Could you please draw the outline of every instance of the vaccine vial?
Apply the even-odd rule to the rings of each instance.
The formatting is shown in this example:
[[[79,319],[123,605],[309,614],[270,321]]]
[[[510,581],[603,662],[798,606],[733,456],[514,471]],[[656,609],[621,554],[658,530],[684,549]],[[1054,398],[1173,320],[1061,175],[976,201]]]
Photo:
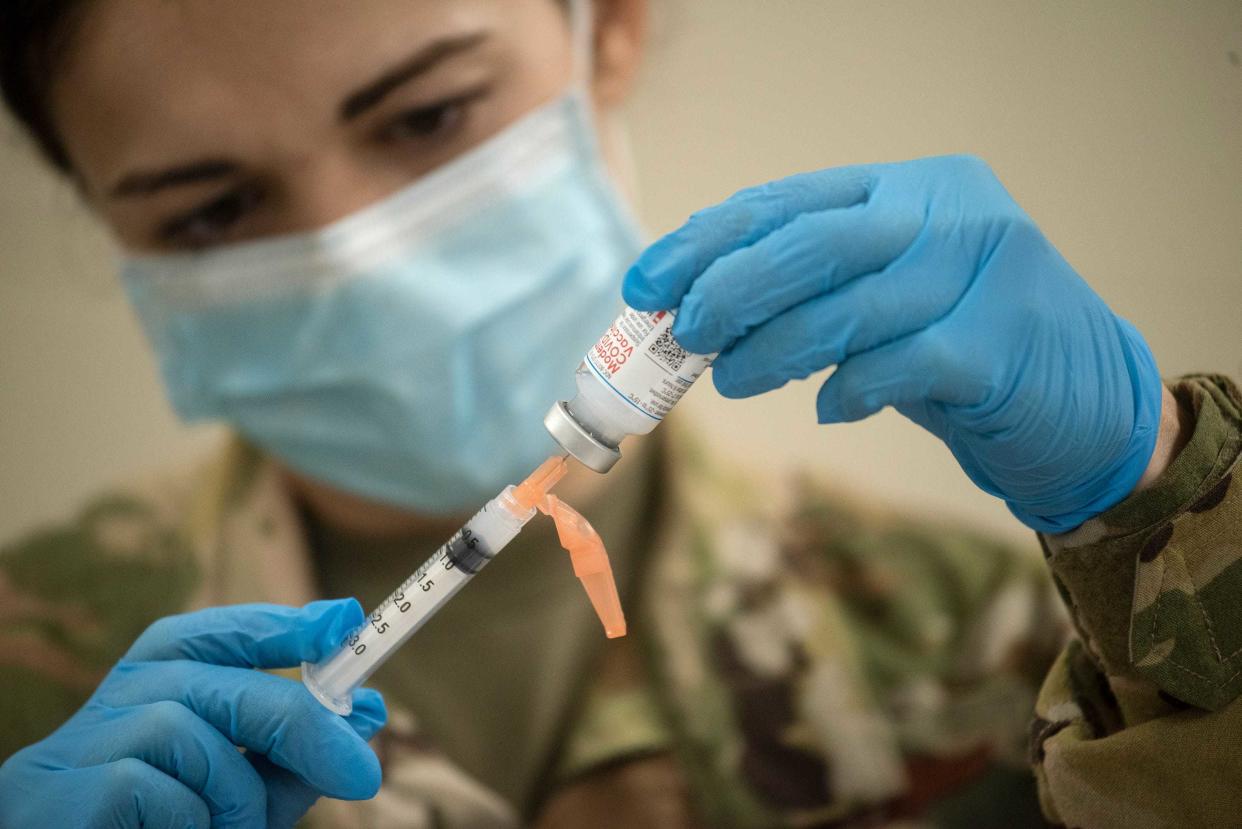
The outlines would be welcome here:
[[[701,374],[710,366],[716,355],[698,355],[687,352],[673,339],[671,330],[675,317],[675,311],[640,312],[627,307],[584,357],[575,374],[577,392],[573,399],[556,403],[545,418],[545,427],[564,450],[588,467],[601,473],[607,472],[621,458],[620,443],[626,436],[647,434],[659,424]]]

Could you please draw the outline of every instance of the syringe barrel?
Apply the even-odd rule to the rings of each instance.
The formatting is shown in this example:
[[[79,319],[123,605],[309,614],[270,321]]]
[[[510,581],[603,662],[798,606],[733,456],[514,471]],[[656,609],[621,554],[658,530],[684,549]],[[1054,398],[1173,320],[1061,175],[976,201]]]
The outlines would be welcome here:
[[[316,664],[304,663],[302,667],[303,682],[316,698],[329,709],[346,717],[352,710],[352,694],[412,635],[518,534],[536,511],[519,508],[512,496],[513,487],[508,487],[501,495],[491,501],[429,558],[392,594],[372,612],[364,623],[348,635],[337,652]]]

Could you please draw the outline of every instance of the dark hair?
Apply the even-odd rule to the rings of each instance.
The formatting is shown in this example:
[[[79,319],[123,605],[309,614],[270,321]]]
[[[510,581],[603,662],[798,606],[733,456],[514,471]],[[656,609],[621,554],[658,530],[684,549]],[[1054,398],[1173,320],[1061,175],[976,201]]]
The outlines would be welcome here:
[[[61,171],[70,172],[72,167],[68,154],[53,123],[49,102],[49,92],[59,62],[67,47],[82,0],[0,0],[0,91],[7,107],[32,136],[47,159]]]
[[[49,93],[59,62],[70,45],[78,15],[86,0],[0,0],[0,93],[6,106],[31,135],[47,160],[62,172],[72,173],[72,164],[52,118]],[[567,8],[569,0],[557,0]]]

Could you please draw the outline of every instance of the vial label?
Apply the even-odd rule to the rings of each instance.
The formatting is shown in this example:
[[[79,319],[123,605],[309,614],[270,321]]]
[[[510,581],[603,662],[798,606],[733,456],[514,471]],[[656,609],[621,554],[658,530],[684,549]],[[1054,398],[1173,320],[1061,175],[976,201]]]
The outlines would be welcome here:
[[[698,355],[687,352],[676,343],[670,332],[676,315],[670,311],[642,312],[627,308],[586,355],[586,361],[599,378],[635,408],[655,420],[662,420],[709,365],[716,355]]]

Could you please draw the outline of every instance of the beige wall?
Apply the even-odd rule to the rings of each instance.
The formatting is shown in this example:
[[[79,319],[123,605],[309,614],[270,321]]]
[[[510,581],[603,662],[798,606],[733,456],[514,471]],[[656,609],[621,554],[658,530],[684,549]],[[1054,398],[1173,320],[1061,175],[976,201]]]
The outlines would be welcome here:
[[[1185,2],[1059,2],[815,0],[653,0],[666,8],[644,88],[632,108],[632,133],[647,219],[654,230],[668,230],[690,212],[743,186],[809,168],[964,151],[987,157],[1015,195],[1099,292],[1146,333],[1167,375],[1200,369],[1242,374],[1242,3],[1233,0]],[[74,206],[73,194],[51,182],[14,138],[0,144],[0,539],[56,515],[113,478],[182,456],[212,435],[180,429],[164,407],[151,360],[112,278],[109,247]],[[799,460],[874,497],[902,502],[915,510],[960,516],[1019,535],[1001,506],[973,490],[940,444],[889,413],[857,426],[823,429],[814,424],[814,379],[753,402],[720,401],[706,383],[685,404],[721,453],[785,466]]]

